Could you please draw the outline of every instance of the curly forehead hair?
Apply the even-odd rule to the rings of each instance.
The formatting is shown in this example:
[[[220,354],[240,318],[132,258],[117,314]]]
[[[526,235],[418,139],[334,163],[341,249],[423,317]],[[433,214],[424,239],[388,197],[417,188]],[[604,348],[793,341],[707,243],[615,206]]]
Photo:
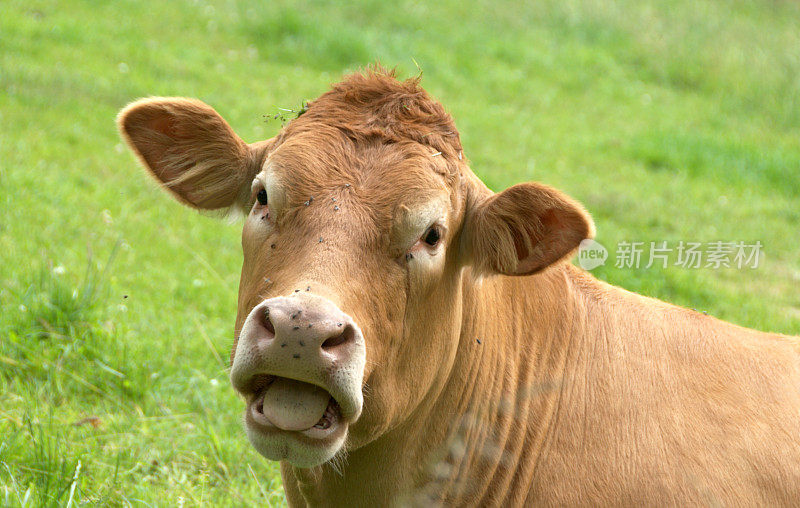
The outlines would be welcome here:
[[[410,140],[432,148],[447,159],[462,158],[460,137],[453,120],[440,103],[432,99],[419,84],[419,77],[400,81],[396,79],[394,70],[387,70],[379,66],[373,66],[362,72],[351,74],[307,106],[307,110],[299,117],[286,126],[284,135],[304,130],[312,124],[324,123],[338,129],[356,142],[369,138],[381,138],[389,142]]]

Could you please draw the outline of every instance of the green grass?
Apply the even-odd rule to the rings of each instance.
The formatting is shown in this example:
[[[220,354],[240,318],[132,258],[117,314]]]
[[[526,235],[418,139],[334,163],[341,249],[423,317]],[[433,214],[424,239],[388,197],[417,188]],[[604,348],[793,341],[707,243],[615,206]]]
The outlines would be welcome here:
[[[115,505],[283,504],[277,465],[262,460],[247,443],[240,426],[241,404],[227,384],[226,364],[232,336],[240,262],[239,227],[196,214],[172,201],[147,180],[115,133],[114,114],[129,101],[148,94],[198,96],[219,110],[247,142],[270,137],[281,125],[263,118],[317,96],[346,72],[379,59],[409,77],[422,67],[424,85],[454,114],[474,170],[497,191],[520,180],[540,180],[562,189],[585,203],[597,223],[599,241],[613,249],[620,240],[762,241],[766,258],[758,270],[618,269],[609,264],[594,271],[596,276],[629,289],[699,309],[748,327],[800,334],[800,7],[789,1],[619,1],[469,2],[364,1],[348,6],[316,1],[118,1],[4,1],[0,18],[0,496],[0,505],[47,505],[90,502]]]

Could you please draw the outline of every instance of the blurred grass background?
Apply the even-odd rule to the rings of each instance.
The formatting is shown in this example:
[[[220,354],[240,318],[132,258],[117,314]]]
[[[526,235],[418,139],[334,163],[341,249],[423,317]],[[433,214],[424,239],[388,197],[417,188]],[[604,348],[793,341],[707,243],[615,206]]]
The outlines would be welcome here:
[[[625,0],[549,0],[538,2],[367,0],[347,4],[313,1],[81,1],[5,0],[0,7],[0,443],[0,504],[225,505],[284,504],[277,466],[261,459],[249,446],[240,427],[241,404],[227,385],[226,365],[231,341],[240,263],[239,227],[199,215],[173,202],[148,181],[118,137],[113,117],[129,100],[148,95],[192,95],[214,106],[247,142],[274,136],[281,124],[264,118],[322,93],[343,74],[378,60],[408,77],[423,69],[423,85],[453,113],[474,170],[496,191],[526,179],[552,184],[584,202],[597,223],[598,240],[612,250],[619,241],[762,241],[765,258],[758,270],[618,269],[610,264],[593,272],[609,282],[758,329],[800,334],[800,4],[791,1]]]

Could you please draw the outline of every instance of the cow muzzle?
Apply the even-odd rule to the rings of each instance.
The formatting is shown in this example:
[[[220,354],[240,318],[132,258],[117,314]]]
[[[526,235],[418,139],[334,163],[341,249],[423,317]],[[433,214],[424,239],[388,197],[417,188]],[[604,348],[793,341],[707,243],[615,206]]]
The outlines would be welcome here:
[[[248,438],[259,453],[272,460],[285,460],[298,467],[312,467],[330,460],[344,445],[349,425],[358,419],[363,405],[362,384],[366,355],[363,335],[353,319],[328,299],[307,293],[295,296],[274,298],[263,301],[250,312],[242,328],[235,353],[230,377],[234,388],[244,396],[247,402],[245,425]]]

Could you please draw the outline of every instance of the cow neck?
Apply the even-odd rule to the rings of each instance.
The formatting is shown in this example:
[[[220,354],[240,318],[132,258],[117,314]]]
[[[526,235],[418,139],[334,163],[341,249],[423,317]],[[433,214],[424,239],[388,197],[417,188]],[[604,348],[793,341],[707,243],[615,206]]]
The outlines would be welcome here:
[[[567,369],[567,359],[575,353],[575,342],[583,336],[583,321],[579,318],[582,299],[574,284],[578,271],[570,265],[559,265],[539,275],[524,277],[493,277],[474,283],[467,273],[463,287],[463,321],[458,354],[448,383],[427,422],[454,421],[444,445],[428,458],[428,467],[414,495],[421,501],[445,501],[447,505],[496,503],[501,500],[514,502],[506,496],[528,492],[541,454],[546,451],[549,431],[556,424],[564,379],[573,376]],[[438,433],[429,427],[426,431],[433,435]]]
[[[476,281],[467,271],[463,274],[461,292],[463,310],[458,349],[452,368],[435,400],[414,413],[407,421],[365,447],[351,452],[338,468],[324,466],[304,470],[282,464],[287,492],[295,499],[302,497],[308,506],[334,505],[359,499],[361,505],[385,505],[399,499],[407,504],[523,504],[524,500],[511,497],[527,493],[536,476],[536,468],[549,445],[548,441],[557,423],[564,379],[574,375],[566,370],[568,357],[576,355],[574,341],[583,336],[583,321],[578,318],[582,299],[574,281],[581,276],[572,265],[560,265],[534,276],[522,277],[495,276]]]

